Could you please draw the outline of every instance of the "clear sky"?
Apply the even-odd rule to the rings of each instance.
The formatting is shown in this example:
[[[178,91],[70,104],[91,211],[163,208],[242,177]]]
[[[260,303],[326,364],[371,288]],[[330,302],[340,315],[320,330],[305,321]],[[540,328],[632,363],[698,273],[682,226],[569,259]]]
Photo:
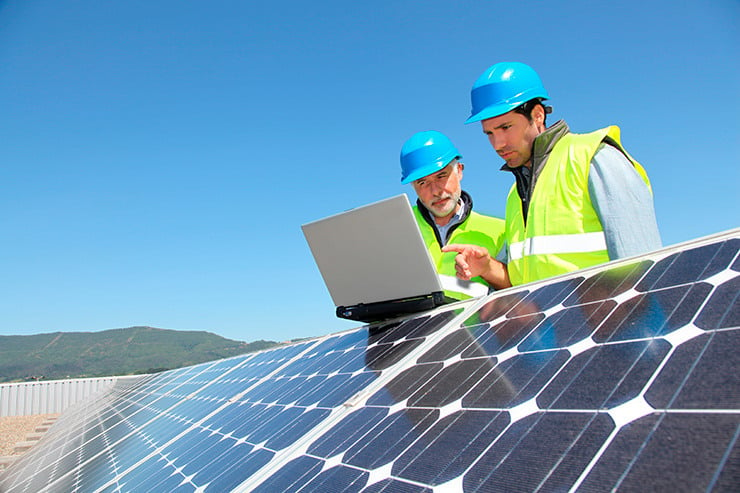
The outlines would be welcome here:
[[[671,245],[740,226],[738,151],[740,132],[740,3],[735,0],[511,1],[376,0],[371,2],[215,0],[0,0],[0,273],[0,335],[65,331],[94,331],[140,325],[183,330],[207,330],[235,340],[282,340],[326,334],[359,325],[335,318],[332,302],[302,234],[300,224],[411,190],[401,185],[398,154],[404,141],[416,131],[435,129],[446,133],[462,152],[466,166],[463,187],[472,194],[477,211],[503,217],[505,197],[513,177],[497,170],[501,164],[477,124],[466,125],[471,84],[488,66],[500,61],[523,61],[539,72],[555,110],[547,122],[565,119],[574,132],[587,132],[613,123],[621,126],[624,145],[646,168],[653,184],[657,216],[664,244]]]

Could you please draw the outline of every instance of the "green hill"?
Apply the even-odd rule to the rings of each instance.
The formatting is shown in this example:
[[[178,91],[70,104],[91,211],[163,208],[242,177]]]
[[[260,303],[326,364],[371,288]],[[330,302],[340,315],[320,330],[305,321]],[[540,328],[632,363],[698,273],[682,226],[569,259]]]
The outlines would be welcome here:
[[[232,340],[204,331],[181,331],[144,327],[132,327],[98,332],[62,332],[24,336],[0,336],[0,382],[26,381],[41,378],[46,380],[146,373],[187,366],[268,348],[279,344],[271,341],[258,341],[250,343]]]

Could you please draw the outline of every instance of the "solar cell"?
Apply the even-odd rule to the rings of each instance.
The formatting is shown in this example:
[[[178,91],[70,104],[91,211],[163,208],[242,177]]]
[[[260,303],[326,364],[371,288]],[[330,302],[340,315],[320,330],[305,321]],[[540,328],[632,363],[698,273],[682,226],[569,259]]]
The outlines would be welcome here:
[[[362,491],[366,492],[499,491],[687,491],[736,491],[740,480],[740,399],[738,311],[739,230],[640,257],[505,291],[405,319],[356,329],[244,356],[145,377],[131,387],[118,389],[63,416],[40,444],[0,476],[1,491]]]
[[[300,457],[293,457],[281,469],[244,484],[244,491],[321,491],[321,487],[351,476],[353,483],[347,491],[431,491],[436,488],[464,491],[667,490],[737,489],[738,484],[737,437],[740,427],[737,342],[737,238],[723,238],[705,245],[601,269],[495,296],[472,311],[464,322],[446,327],[445,336],[341,422],[321,434]],[[706,446],[710,452],[700,460],[689,459]],[[670,442],[675,435],[686,441]]]

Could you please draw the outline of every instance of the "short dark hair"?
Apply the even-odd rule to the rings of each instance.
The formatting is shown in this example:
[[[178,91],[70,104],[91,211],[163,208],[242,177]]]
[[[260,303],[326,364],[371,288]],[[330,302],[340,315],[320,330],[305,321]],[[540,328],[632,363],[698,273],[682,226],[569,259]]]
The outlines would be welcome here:
[[[538,105],[542,106],[544,110],[545,116],[543,122],[546,126],[546,115],[552,112],[552,107],[545,105],[542,98],[535,98],[530,100],[515,108],[513,111],[524,115],[531,123],[532,119],[532,112],[534,108]]]

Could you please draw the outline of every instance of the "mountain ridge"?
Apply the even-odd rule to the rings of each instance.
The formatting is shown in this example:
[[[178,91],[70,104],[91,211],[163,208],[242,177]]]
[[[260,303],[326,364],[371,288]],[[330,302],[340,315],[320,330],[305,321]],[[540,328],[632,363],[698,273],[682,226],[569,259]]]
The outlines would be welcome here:
[[[184,331],[143,326],[109,329],[97,332],[56,332],[28,335],[0,336],[0,382],[5,382],[110,376],[118,375],[148,373],[187,366],[269,348],[279,344],[278,342],[261,340],[250,343],[228,339],[206,331]]]

